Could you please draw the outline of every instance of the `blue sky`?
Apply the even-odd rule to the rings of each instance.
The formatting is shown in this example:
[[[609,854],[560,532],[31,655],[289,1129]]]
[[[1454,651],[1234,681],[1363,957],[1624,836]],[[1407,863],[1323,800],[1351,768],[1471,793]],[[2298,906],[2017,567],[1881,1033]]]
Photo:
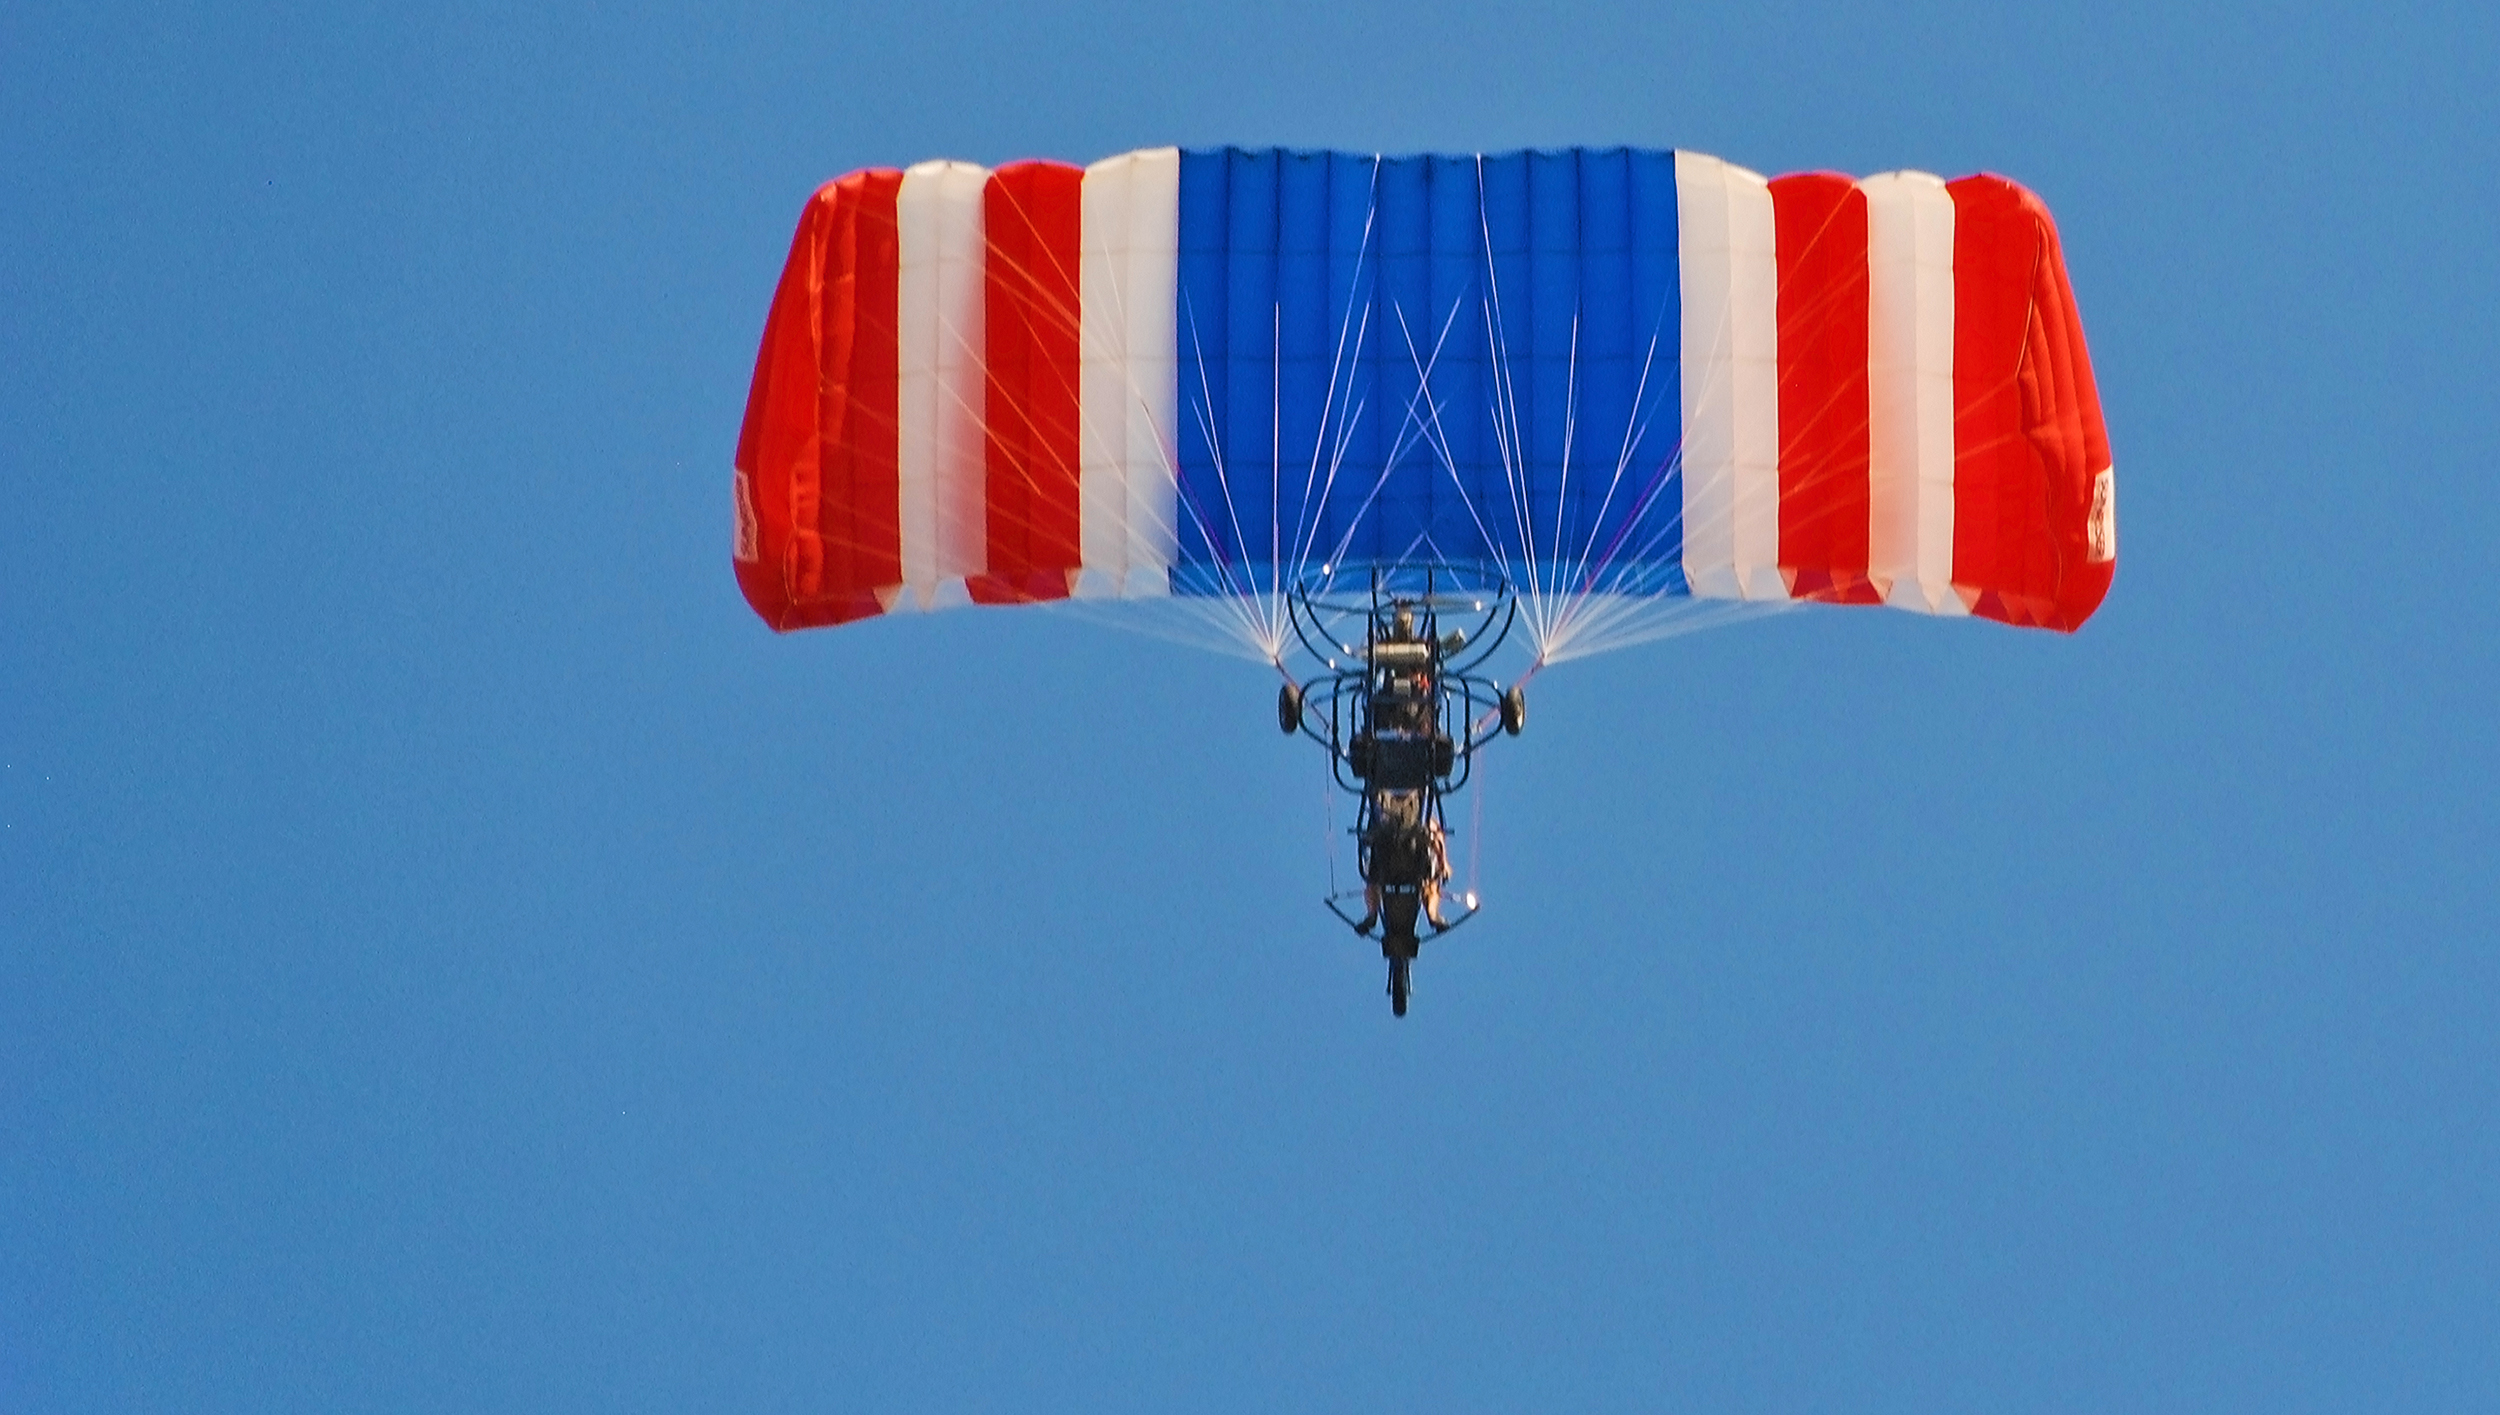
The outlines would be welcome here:
[[[2480,9],[1722,5],[903,8],[22,5],[0,20],[0,1040],[0,1410],[2469,1409],[2500,1405],[2500,965],[2494,964],[2495,414],[2500,39]],[[774,639],[729,576],[727,466],[765,307],[802,198],[828,175],[929,156],[1089,158],[1167,141],[1458,151],[1576,143],[1694,147],[1758,169],[2005,171],[2058,212],[2123,482],[2121,572],[2103,612],[2073,639],[1883,614],[1799,614],[1568,666],[1539,679],[1531,732],[1488,764],[1479,923],[1424,958],[1414,1015],[1390,1021],[1374,952],[1328,920],[1319,762],[1276,737],[1260,671],[1045,613],[966,613]]]

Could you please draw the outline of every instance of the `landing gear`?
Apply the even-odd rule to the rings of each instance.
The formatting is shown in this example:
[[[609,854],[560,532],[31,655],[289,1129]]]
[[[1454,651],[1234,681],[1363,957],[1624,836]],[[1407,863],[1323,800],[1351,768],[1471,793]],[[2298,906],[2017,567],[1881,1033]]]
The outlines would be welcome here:
[[[1416,928],[1420,906],[1420,892],[1410,887],[1392,887],[1382,891],[1383,951],[1389,962],[1388,988],[1394,1015],[1402,1018],[1406,1013],[1411,990],[1411,970],[1419,945]]]
[[[1290,681],[1280,688],[1277,705],[1278,720],[1281,731],[1290,737],[1300,731],[1304,709],[1304,697],[1300,686]]]

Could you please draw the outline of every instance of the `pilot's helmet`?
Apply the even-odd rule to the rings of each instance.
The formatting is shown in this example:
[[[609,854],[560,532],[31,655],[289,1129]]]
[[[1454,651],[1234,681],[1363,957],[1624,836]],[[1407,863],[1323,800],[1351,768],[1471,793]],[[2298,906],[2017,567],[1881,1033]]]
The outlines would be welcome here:
[[[1415,627],[1415,618],[1411,608],[1401,604],[1395,611],[1393,619],[1393,637],[1398,640],[1410,640],[1414,637]]]

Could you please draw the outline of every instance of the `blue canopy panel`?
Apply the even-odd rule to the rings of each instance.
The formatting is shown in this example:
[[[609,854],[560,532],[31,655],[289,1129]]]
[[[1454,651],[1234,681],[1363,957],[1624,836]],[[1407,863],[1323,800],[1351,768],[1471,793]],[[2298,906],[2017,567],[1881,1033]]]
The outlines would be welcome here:
[[[1400,584],[1435,575],[1549,593],[1688,594],[1682,566],[1681,337],[1676,176],[1673,153],[1619,149],[1393,158],[1326,152],[1195,150],[1180,154],[1176,304],[1178,543],[1170,583],[1176,594],[1241,595],[1384,569]]]

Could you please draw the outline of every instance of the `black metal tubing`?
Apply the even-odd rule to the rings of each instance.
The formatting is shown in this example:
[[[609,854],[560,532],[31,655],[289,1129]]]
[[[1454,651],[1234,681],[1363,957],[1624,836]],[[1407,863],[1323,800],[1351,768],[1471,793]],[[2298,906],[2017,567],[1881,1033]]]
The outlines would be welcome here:
[[[1288,600],[1289,621],[1304,648],[1324,664],[1333,664],[1335,656],[1321,651],[1313,644],[1304,629],[1303,619],[1306,615],[1310,618],[1312,627],[1324,631],[1324,626],[1320,625],[1316,612],[1312,611],[1307,593],[1300,593]]]
[[[1470,638],[1468,648],[1477,648],[1483,633],[1496,615],[1505,615],[1504,623],[1489,643],[1484,643],[1474,657],[1461,664],[1449,667],[1446,671],[1459,676],[1470,675],[1490,657],[1507,639],[1515,625],[1517,602],[1516,597],[1506,597],[1503,602],[1487,613],[1485,620],[1479,626],[1478,635]]]
[[[1432,733],[1453,738],[1453,768],[1448,774],[1429,776],[1421,787],[1423,814],[1441,839],[1447,840],[1446,798],[1471,785],[1475,755],[1501,733],[1497,721],[1476,732],[1478,717],[1492,718],[1501,701],[1502,684],[1479,671],[1517,630],[1519,602],[1506,586],[1488,591],[1497,601],[1475,619],[1475,630],[1455,656],[1444,659],[1440,614],[1465,604],[1472,612],[1481,595],[1445,595],[1437,589],[1435,572],[1428,567],[1421,596],[1385,591],[1378,570],[1372,571],[1369,604],[1342,604],[1299,590],[1288,599],[1289,620],[1302,647],[1330,668],[1298,684],[1304,701],[1299,730],[1329,751],[1333,786],[1356,797],[1355,821],[1347,832],[1354,837],[1357,874],[1372,886],[1371,834],[1376,803],[1371,781],[1353,771],[1351,743],[1375,730],[1373,716],[1377,651],[1401,606],[1418,612],[1418,636],[1427,646]],[[1339,642],[1330,625],[1360,614],[1365,628],[1361,645]],[[1482,909],[1473,907],[1425,937],[1437,938],[1471,921]],[[1349,928],[1361,921],[1331,896],[1322,902]]]
[[[1301,589],[1288,598],[1289,620],[1302,647],[1324,663],[1341,664],[1300,683],[1305,707],[1299,729],[1329,752],[1333,785],[1357,798],[1356,822],[1349,832],[1356,837],[1358,872],[1369,880],[1369,836],[1374,804],[1371,781],[1353,771],[1350,743],[1374,730],[1372,718],[1376,650],[1399,607],[1418,611],[1418,637],[1429,646],[1433,732],[1454,738],[1453,770],[1428,779],[1423,787],[1427,816],[1446,833],[1445,797],[1471,785],[1475,755],[1499,735],[1498,723],[1474,731],[1479,716],[1490,716],[1502,698],[1500,681],[1477,672],[1516,632],[1519,605],[1506,586],[1465,594],[1445,593],[1438,587],[1437,572],[1427,567],[1422,594],[1405,595],[1386,588],[1377,569],[1372,570],[1368,604],[1341,603]],[[1464,605],[1471,611],[1488,594],[1496,601],[1483,611],[1459,659],[1443,660],[1440,612]],[[1342,643],[1331,630],[1331,621],[1358,615],[1365,626],[1361,645]]]

